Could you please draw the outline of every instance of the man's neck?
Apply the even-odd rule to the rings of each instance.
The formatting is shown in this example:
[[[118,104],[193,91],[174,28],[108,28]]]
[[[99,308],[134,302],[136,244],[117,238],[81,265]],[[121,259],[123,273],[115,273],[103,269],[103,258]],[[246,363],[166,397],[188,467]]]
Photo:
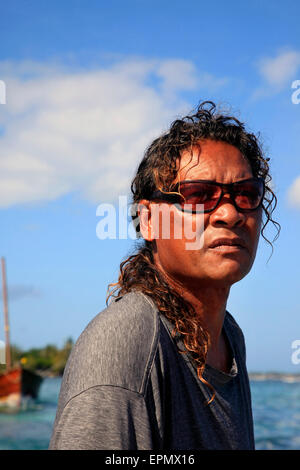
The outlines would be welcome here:
[[[226,312],[226,305],[230,288],[200,288],[198,287],[195,293],[191,288],[183,290],[181,294],[185,299],[191,303],[199,316],[199,321],[209,334],[210,342],[206,359],[206,363],[215,368],[224,372],[229,372],[232,364],[232,359],[229,346],[226,338],[224,334],[223,325]]]
[[[198,283],[195,284],[190,280],[186,282],[181,282],[167,276],[168,281],[173,288],[186,300],[193,306],[196,312],[199,317],[199,321],[203,327],[209,334],[210,342],[207,358],[207,363],[221,370],[227,371],[230,366],[230,355],[228,346],[226,339],[222,333],[223,325],[226,312],[226,305],[230,290],[230,287],[225,287],[201,285]]]
[[[173,288],[180,289],[180,295],[192,305],[199,316],[199,320],[203,326],[209,333],[211,341],[211,346],[217,345],[221,334],[226,311],[226,306],[230,288],[220,287],[198,287],[194,289],[189,286],[188,288],[181,284],[177,285],[173,284]]]

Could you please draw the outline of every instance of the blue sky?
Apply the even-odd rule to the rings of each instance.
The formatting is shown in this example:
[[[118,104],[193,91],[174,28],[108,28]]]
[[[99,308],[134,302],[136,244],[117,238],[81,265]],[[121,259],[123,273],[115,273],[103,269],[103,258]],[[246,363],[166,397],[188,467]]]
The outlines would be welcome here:
[[[6,83],[6,104],[0,104],[0,213],[1,217],[0,254],[6,258],[9,289],[9,308],[12,342],[24,348],[43,346],[49,342],[61,346],[70,335],[75,340],[90,320],[104,308],[107,284],[116,280],[120,261],[135,248],[132,240],[99,240],[96,235],[97,218],[96,209],[101,202],[116,202],[119,194],[128,194],[130,180],[146,146],[179,115],[192,109],[204,98],[228,106],[255,133],[260,132],[271,166],[278,206],[274,215],[283,227],[269,263],[270,247],[261,239],[255,265],[247,277],[232,288],[228,308],[242,327],[246,338],[248,368],[253,371],[276,370],[300,373],[300,366],[292,363],[292,341],[300,339],[299,300],[300,157],[299,146],[300,124],[300,106],[292,102],[292,82],[300,79],[299,5],[292,1],[215,2],[167,0],[163,2],[153,1],[16,1],[1,3],[0,60],[0,79]],[[0,337],[4,337],[3,322],[0,318]],[[270,228],[267,233],[271,239],[275,232]]]

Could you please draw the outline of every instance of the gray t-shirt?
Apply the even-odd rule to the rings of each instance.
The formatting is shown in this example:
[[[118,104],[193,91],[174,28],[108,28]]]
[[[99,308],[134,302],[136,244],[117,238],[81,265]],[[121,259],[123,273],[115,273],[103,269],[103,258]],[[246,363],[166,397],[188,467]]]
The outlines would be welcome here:
[[[191,356],[180,353],[183,343],[171,337],[173,325],[158,311],[150,297],[138,292],[132,292],[114,301],[91,321],[80,336],[72,350],[64,372],[54,427],[49,449],[144,450],[250,449],[254,449],[253,423],[249,382],[245,362],[245,351],[244,338],[241,330],[231,315],[226,311],[223,329],[231,348],[232,366],[230,373],[225,373],[206,365],[204,377],[215,389],[216,395],[212,403],[205,405],[212,393],[208,386],[199,381]]]

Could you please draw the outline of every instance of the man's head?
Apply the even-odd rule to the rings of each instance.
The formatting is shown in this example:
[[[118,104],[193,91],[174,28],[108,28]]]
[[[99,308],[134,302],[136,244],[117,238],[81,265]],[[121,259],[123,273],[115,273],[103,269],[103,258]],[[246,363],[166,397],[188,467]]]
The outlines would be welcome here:
[[[133,199],[135,203],[143,203],[139,219],[141,231],[147,245],[152,248],[155,263],[167,277],[191,286],[195,283],[203,285],[214,283],[220,285],[230,285],[244,277],[250,270],[254,260],[260,232],[271,218],[272,211],[271,204],[276,198],[268,184],[270,180],[268,164],[256,137],[246,131],[243,124],[233,117],[217,114],[215,105],[210,102],[203,102],[198,108],[195,114],[176,121],[171,125],[170,130],[152,143],[147,150],[132,184]],[[174,184],[184,181],[205,180],[227,184],[254,179],[262,179],[265,189],[261,205],[253,210],[246,211],[240,210],[231,197],[225,190],[216,208],[203,215],[203,235],[200,249],[186,250],[186,241],[184,237],[180,239],[159,237],[154,239],[153,230],[158,227],[153,227],[152,206],[160,201],[152,202],[155,191],[159,189],[165,194],[173,191]],[[171,218],[171,235],[175,225],[183,225],[183,218],[189,218],[194,227],[200,214],[190,214],[175,210]],[[262,215],[263,211],[267,219],[266,223],[262,227]],[[227,244],[236,244],[231,247]]]

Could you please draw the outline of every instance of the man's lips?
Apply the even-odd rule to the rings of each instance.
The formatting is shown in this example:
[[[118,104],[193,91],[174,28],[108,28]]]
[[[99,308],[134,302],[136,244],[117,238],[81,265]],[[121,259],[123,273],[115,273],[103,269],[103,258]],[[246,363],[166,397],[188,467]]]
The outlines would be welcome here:
[[[212,241],[208,246],[208,248],[215,249],[223,249],[224,251],[228,250],[229,251],[233,251],[239,249],[244,249],[248,250],[247,246],[245,242],[242,238],[237,237],[231,238],[225,237],[221,237],[223,238],[218,238]]]

